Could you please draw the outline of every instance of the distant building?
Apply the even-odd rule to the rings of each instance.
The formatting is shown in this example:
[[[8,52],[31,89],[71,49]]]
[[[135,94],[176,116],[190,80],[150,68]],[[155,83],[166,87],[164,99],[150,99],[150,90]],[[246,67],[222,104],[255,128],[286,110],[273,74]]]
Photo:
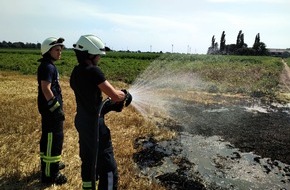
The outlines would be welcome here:
[[[270,55],[273,56],[281,57],[285,58],[286,57],[290,57],[290,51],[289,47],[288,49],[281,49],[269,48],[267,49]]]

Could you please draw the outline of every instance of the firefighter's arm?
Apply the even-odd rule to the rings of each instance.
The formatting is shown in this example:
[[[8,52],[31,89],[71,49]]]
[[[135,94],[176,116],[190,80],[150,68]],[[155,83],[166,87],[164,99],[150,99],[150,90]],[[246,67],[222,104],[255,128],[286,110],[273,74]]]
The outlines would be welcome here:
[[[125,93],[120,90],[116,90],[107,80],[97,86],[101,89],[102,93],[103,92],[108,96],[110,97],[113,102],[120,102],[124,101],[125,97]]]
[[[42,79],[41,84],[41,88],[44,95],[47,101],[51,100],[54,96],[52,91],[51,90],[51,83],[47,81],[43,81]]]
[[[125,101],[125,106],[127,106],[131,103],[132,99],[132,95],[126,90],[124,89],[120,90],[116,90],[108,81],[104,81],[104,82],[98,85],[98,86],[104,93],[110,97],[113,102],[122,102],[124,104]]]
[[[106,101],[106,104],[104,105],[102,113],[105,114],[111,111],[121,112],[124,106],[124,103],[126,107],[127,106],[131,103],[132,99],[132,97],[130,93],[129,93],[125,90],[116,90],[107,80],[99,85],[99,87],[104,93],[110,97],[110,101]]]

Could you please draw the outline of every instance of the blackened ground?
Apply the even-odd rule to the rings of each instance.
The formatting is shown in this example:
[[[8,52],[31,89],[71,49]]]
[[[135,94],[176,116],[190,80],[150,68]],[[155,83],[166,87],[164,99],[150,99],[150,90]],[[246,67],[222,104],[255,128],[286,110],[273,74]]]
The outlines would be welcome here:
[[[264,111],[266,112],[260,112],[258,106],[256,110],[248,110],[252,107],[238,106],[230,106],[226,107],[218,105],[198,105],[185,108],[188,112],[192,113],[191,124],[191,128],[183,128],[183,130],[193,134],[205,136],[212,136],[214,135],[221,136],[224,140],[229,142],[244,152],[252,152],[265,158],[270,158],[273,160],[277,160],[290,165],[290,119],[289,108],[279,108],[271,106],[265,106]],[[226,111],[214,111],[214,110],[224,109]]]
[[[226,141],[231,143],[236,148],[243,152],[252,152],[258,156],[253,159],[257,164],[260,164],[260,159],[268,158],[267,164],[261,166],[265,168],[265,173],[271,172],[272,168],[279,167],[279,161],[287,165],[280,169],[282,177],[281,183],[286,184],[290,184],[290,152],[290,112],[289,107],[277,107],[270,105],[253,105],[249,106],[245,105],[237,105],[201,104],[188,102],[185,107],[177,107],[172,115],[182,112],[190,113],[190,117],[186,117],[186,120],[177,122],[165,122],[163,125],[178,132],[186,132],[195,135],[201,135],[207,137],[216,135],[221,137]],[[157,175],[156,179],[162,184],[170,190],[188,190],[219,189],[219,187],[206,187],[201,179],[190,170],[194,167],[194,163],[189,162],[186,157],[179,158],[174,160],[178,168],[173,172],[168,172],[161,175]],[[140,169],[160,166],[164,161],[165,157],[179,157],[178,149],[173,149],[168,147],[178,147],[178,142],[167,145],[168,149],[163,146],[158,146],[158,142],[152,137],[142,137],[135,140],[135,147],[138,151],[134,156],[134,160],[138,165]],[[229,159],[239,159],[241,155],[237,152]]]
[[[200,179],[199,179],[189,171],[193,166],[194,164],[188,161],[184,156],[175,160],[175,162],[179,167],[176,171],[163,174],[156,177],[157,180],[169,190],[204,190],[206,189],[202,183]],[[135,140],[134,147],[140,151],[133,155],[134,162],[135,161],[141,170],[147,167],[156,167],[161,166],[165,157],[173,156],[177,156],[178,154],[177,152],[164,150],[160,147],[155,139],[151,137],[141,137]]]

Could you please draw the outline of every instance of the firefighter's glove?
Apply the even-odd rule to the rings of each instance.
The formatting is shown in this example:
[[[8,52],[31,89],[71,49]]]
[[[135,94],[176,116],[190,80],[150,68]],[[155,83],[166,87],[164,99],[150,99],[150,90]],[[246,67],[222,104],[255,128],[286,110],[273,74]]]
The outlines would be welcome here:
[[[120,90],[123,91],[125,94],[125,99],[124,100],[126,108],[128,105],[130,105],[130,102],[131,104],[133,97],[132,99],[132,95],[126,90],[124,89]]]
[[[114,102],[111,100],[107,100],[103,106],[101,113],[104,115],[111,111],[121,112],[124,106],[124,101],[120,102]]]
[[[48,101],[48,108],[51,113],[52,113],[52,117],[57,121],[64,121],[65,119],[64,113],[59,102],[58,102],[57,98],[54,97]]]

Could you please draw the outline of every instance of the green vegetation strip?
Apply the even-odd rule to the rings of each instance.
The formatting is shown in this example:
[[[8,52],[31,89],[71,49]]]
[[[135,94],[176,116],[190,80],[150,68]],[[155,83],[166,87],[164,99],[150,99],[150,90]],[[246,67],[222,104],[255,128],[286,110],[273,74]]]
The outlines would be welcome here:
[[[135,78],[151,64],[159,63],[168,65],[174,69],[179,68],[187,71],[196,73],[205,81],[212,85],[207,89],[212,92],[221,92],[240,93],[260,95],[273,95],[278,89],[279,77],[283,68],[281,58],[265,56],[250,56],[204,55],[167,54],[151,53],[112,52],[111,52],[108,52],[106,56],[102,57],[101,61],[99,65],[106,75],[109,80],[117,81],[121,81],[129,84],[133,82]],[[36,50],[26,50],[4,49],[0,49],[0,69],[16,71],[26,74],[36,74],[38,64],[37,60],[41,58],[40,51]],[[73,50],[64,50],[62,54],[62,59],[56,63],[61,75],[65,76],[69,76],[73,68],[77,63]]]

